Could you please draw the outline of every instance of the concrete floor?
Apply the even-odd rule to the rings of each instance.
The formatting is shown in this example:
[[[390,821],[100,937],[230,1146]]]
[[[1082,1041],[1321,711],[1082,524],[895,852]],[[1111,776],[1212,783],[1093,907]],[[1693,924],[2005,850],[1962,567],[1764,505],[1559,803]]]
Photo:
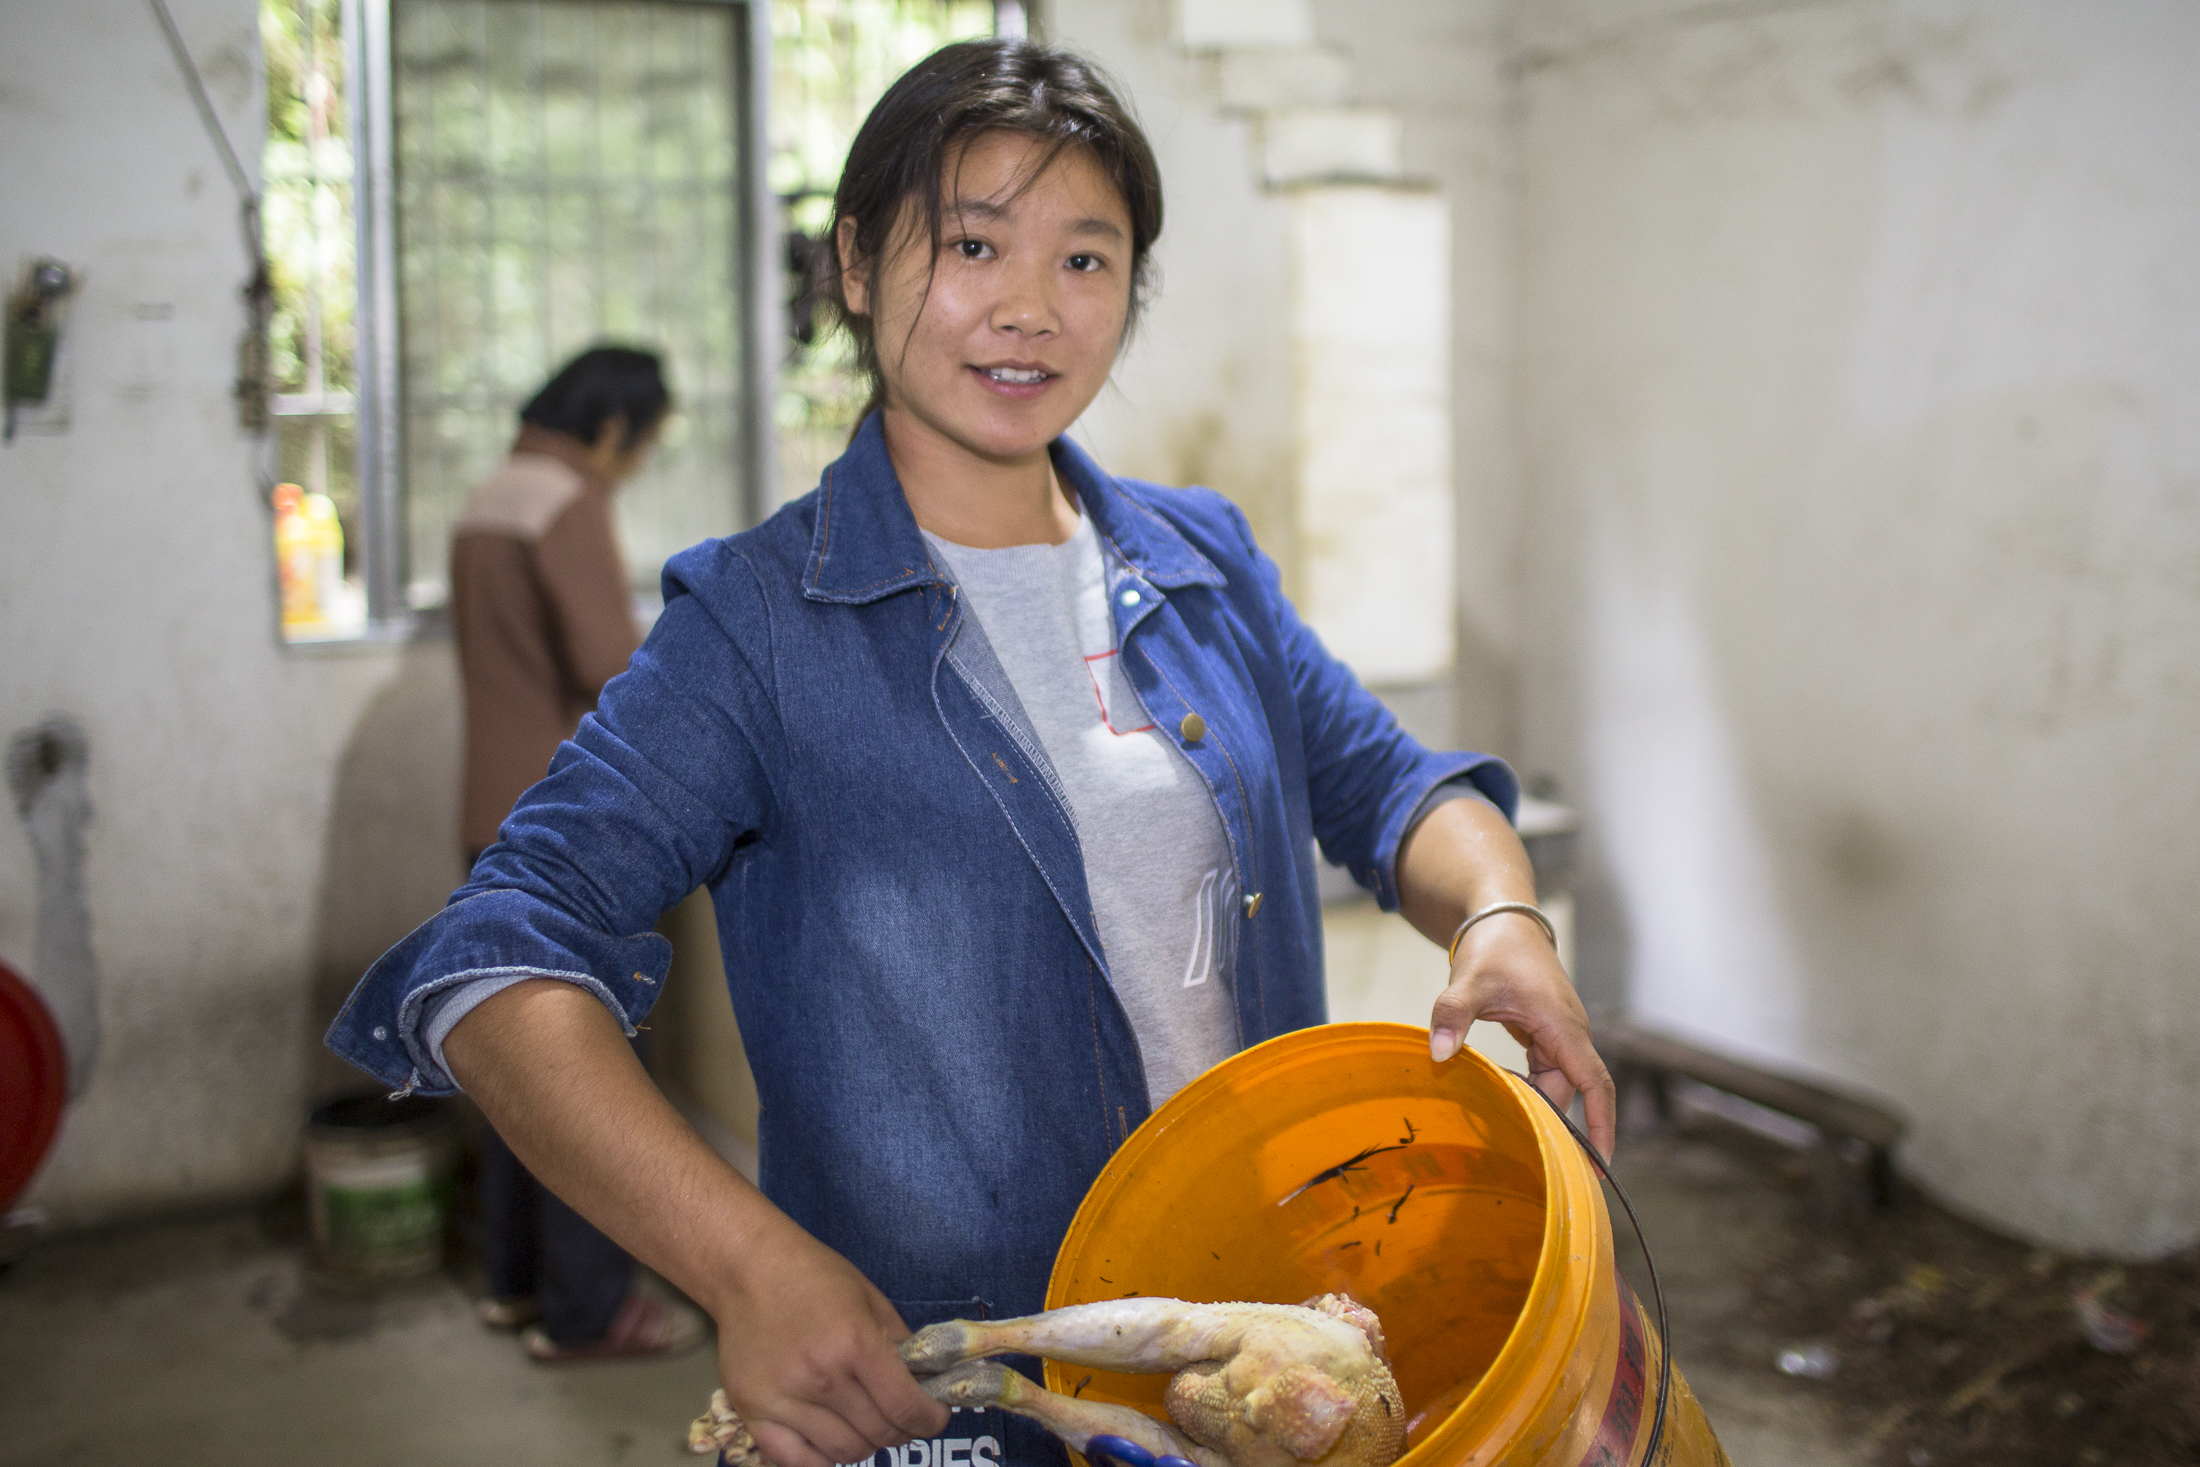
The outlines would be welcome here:
[[[444,1275],[372,1300],[340,1297],[313,1286],[295,1208],[251,1210],[44,1242],[0,1280],[0,1467],[74,1467],[158,1460],[179,1467],[295,1462],[331,1467],[456,1463],[564,1467],[685,1462],[684,1429],[716,1384],[708,1348],[662,1363],[540,1368],[524,1358],[513,1339],[481,1328],[462,1284]],[[1642,1215],[1667,1286],[1676,1356],[1737,1467],[1861,1467],[1862,1456],[1845,1448],[1813,1386],[1778,1375],[1770,1364],[1781,1343],[1750,1322],[1748,1279],[1802,1223],[1769,1144],[1701,1120],[1691,1129],[1623,1147],[1618,1172]],[[1443,955],[1398,922],[1361,903],[1326,913],[1333,1016],[1421,1023],[1444,975]],[[1517,1068],[1520,1052],[1500,1030],[1481,1024],[1470,1040],[1501,1063]]]
[[[314,1289],[293,1226],[269,1226],[265,1209],[44,1242],[0,1281],[0,1467],[73,1467],[157,1460],[179,1467],[298,1462],[324,1467],[386,1467],[390,1462],[512,1464],[559,1467],[688,1462],[680,1438],[715,1384],[707,1348],[674,1361],[545,1369],[525,1360],[512,1340],[477,1325],[461,1285],[443,1276],[369,1302]],[[1845,1448],[1812,1386],[1780,1376],[1769,1365],[1780,1344],[1749,1321],[1747,1278],[1798,1222],[1794,1200],[1760,1145],[1707,1128],[1630,1144],[1619,1169],[1652,1240],[1670,1299],[1675,1355],[1738,1467],[1840,1467],[1863,1459]]]
[[[392,1463],[536,1464],[541,1467],[689,1462],[683,1434],[714,1388],[713,1356],[706,1347],[674,1361],[548,1369],[528,1362],[511,1337],[492,1334],[475,1321],[467,1294],[445,1276],[370,1301],[330,1295],[310,1288],[300,1246],[272,1240],[257,1210],[211,1218],[44,1243],[0,1280],[0,1458],[7,1467],[73,1467],[155,1461],[185,1467],[294,1463],[326,1467],[386,1467]]]
[[[1626,1142],[1613,1168],[1640,1216],[1666,1293],[1674,1358],[1700,1401],[1735,1467],[1864,1467],[1867,1455],[1848,1441],[1817,1386],[1778,1374],[1772,1363],[1787,1341],[1771,1336],[1753,1316],[1750,1282],[1770,1258],[1784,1256],[1796,1229],[1806,1227],[1797,1193],[1780,1179],[1778,1148],[1707,1118],[1685,1121],[1671,1134]],[[1623,1264],[1647,1308],[1651,1296],[1623,1217],[1615,1207],[1615,1228],[1622,1238]]]

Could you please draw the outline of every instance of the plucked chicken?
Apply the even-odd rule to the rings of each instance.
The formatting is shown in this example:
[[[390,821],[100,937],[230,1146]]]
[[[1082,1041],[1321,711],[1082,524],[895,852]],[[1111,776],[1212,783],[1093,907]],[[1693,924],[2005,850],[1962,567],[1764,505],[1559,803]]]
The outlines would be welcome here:
[[[1094,1436],[1122,1436],[1155,1456],[1173,1455],[1203,1467],[1388,1467],[1403,1451],[1407,1420],[1375,1313],[1344,1295],[1326,1294],[1299,1306],[1250,1303],[1195,1304],[1173,1299],[1135,1298],[1087,1304],[999,1322],[950,1321],[926,1327],[902,1342],[899,1353],[930,1394],[952,1406],[997,1406],[1035,1421],[1078,1451]],[[1173,1373],[1163,1400],[1175,1427],[1125,1406],[1085,1401],[1053,1393],[988,1358],[1009,1352],[1131,1373]],[[720,1393],[691,1430],[690,1446],[699,1453],[719,1450],[732,1467],[761,1467],[761,1454]]]

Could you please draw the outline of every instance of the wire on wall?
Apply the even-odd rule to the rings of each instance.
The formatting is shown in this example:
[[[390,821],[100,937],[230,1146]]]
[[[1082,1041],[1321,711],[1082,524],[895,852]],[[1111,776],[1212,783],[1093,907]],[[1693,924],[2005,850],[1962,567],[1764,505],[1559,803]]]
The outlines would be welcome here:
[[[273,303],[272,279],[263,244],[259,194],[233,148],[165,0],[149,0],[203,123],[239,196],[243,234],[252,273],[242,292],[247,306],[248,327],[238,349],[237,377],[233,389],[240,427],[254,434],[265,434],[269,425],[269,333]]]

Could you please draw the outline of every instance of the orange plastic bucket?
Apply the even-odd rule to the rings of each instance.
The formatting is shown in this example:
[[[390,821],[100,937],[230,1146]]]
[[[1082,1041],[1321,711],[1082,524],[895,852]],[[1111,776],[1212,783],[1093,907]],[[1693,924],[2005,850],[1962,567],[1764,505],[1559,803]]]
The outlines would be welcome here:
[[[1430,1062],[1424,1029],[1362,1022],[1300,1030],[1241,1053],[1185,1088],[1132,1135],[1093,1185],[1066,1235],[1049,1283],[1048,1308],[1136,1295],[1215,1301],[1295,1302],[1329,1291],[1347,1292],[1379,1313],[1410,1422],[1405,1467],[1475,1464],[1726,1467],[1727,1459],[1684,1378],[1672,1370],[1661,1421],[1656,1408],[1668,1361],[1657,1327],[1615,1268],[1611,1222],[1591,1163],[1554,1111],[1522,1081],[1470,1050],[1442,1067]],[[1162,1415],[1165,1379],[1049,1365],[1048,1386]]]

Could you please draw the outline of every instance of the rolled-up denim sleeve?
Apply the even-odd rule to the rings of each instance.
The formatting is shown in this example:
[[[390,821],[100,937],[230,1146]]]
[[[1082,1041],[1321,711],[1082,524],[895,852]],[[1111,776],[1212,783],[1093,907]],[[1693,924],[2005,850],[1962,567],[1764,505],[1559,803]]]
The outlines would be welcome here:
[[[692,567],[751,588],[750,596],[682,594],[673,569],[667,571],[668,606],[626,672],[610,682],[598,707],[554,757],[548,775],[524,794],[448,906],[379,959],[357,986],[326,1037],[333,1051],[393,1086],[438,1095],[456,1088],[431,1048],[425,1028],[438,1003],[485,981],[523,977],[568,981],[598,997],[627,1033],[651,1010],[670,967],[671,945],[651,930],[663,912],[723,871],[740,841],[770,825],[776,726],[767,662],[742,644],[769,645],[753,625],[743,637],[727,621],[765,617],[745,564],[721,544],[690,552],[674,565],[712,550],[719,563]]]
[[[1240,512],[1234,516],[1272,604],[1287,663],[1302,736],[1314,833],[1325,858],[1344,868],[1389,911],[1397,907],[1396,860],[1401,843],[1436,789],[1452,781],[1467,780],[1510,820],[1515,820],[1520,786],[1511,768],[1493,756],[1468,752],[1431,752],[1405,732],[1387,708],[1326,648],[1284,595],[1277,566],[1253,541],[1249,526]]]
[[[1442,781],[1424,797],[1409,817],[1405,827],[1407,836],[1440,806],[1455,800],[1472,800],[1485,804],[1495,805],[1468,774]]]

